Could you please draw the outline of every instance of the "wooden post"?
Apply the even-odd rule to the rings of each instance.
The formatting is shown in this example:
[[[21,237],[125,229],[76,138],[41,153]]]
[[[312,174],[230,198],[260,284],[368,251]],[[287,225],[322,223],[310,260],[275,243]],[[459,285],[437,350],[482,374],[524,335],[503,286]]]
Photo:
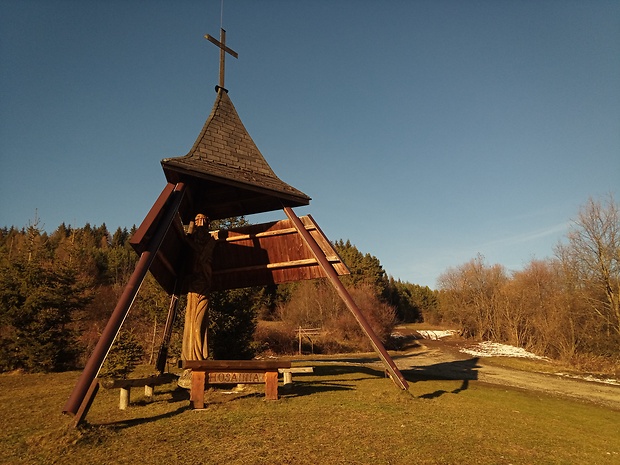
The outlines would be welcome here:
[[[119,410],[124,410],[128,407],[130,400],[130,387],[128,386],[126,387],[121,387],[120,390]]]
[[[177,306],[179,298],[176,288],[179,281],[175,282],[175,290],[171,298],[169,309],[165,325],[163,338],[158,353],[155,366],[159,374],[163,374],[166,368],[167,355],[173,328],[174,321],[176,316]]]
[[[265,373],[265,398],[268,400],[278,400],[278,371],[269,371]]]
[[[204,409],[204,401],[205,379],[205,371],[200,371],[192,370],[191,377],[192,375],[191,394],[190,392],[191,399],[194,409]]]

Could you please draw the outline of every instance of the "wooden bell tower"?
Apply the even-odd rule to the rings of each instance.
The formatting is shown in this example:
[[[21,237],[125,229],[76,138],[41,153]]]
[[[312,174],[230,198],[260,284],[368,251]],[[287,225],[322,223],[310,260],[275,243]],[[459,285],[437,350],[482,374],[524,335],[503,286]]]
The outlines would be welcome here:
[[[213,291],[327,277],[368,337],[393,382],[404,391],[408,388],[406,381],[340,280],[338,276],[349,272],[312,216],[298,217],[292,208],[309,205],[310,197],[279,179],[273,171],[246,130],[224,86],[226,53],[237,58],[237,53],[226,45],[226,33],[222,28],[219,41],[208,34],[204,37],[220,48],[220,70],[215,102],[201,132],[187,155],[161,161],[167,184],[131,240],[131,245],[140,257],[135,269],[116,306],[63,411],[75,415],[76,426],[85,416],[98,390],[97,376],[148,271],[172,298],[164,338],[157,363],[158,370],[163,373],[167,351],[167,343],[172,327],[178,296],[184,292],[184,273],[188,252],[185,238],[187,226],[198,212],[207,213],[211,219],[221,219],[283,209],[287,220],[226,231],[224,242],[213,259]]]

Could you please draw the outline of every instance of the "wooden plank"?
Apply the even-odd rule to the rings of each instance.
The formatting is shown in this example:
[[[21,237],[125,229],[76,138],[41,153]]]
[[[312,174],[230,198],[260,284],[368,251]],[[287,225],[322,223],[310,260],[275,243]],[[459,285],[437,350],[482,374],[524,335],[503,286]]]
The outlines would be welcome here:
[[[214,272],[214,275],[221,275],[227,273],[241,273],[250,271],[271,270],[277,270],[287,268],[295,268],[311,266],[317,266],[318,264],[317,259],[312,258],[298,260],[274,263],[270,263],[236,268],[218,270]],[[337,257],[331,256],[333,257],[327,257],[328,261],[335,263],[340,263],[340,259]]]
[[[275,222],[255,225],[218,232],[219,237],[227,237],[215,248],[213,262],[213,290],[258,286],[327,277],[326,274],[301,236],[290,220],[282,220]],[[335,250],[311,218],[302,216],[305,230],[316,238],[327,257],[339,274],[348,274],[349,272]]]
[[[284,228],[286,229],[272,230],[263,232],[259,232],[254,234],[241,234],[231,235],[225,239],[228,242],[233,242],[242,240],[246,240],[256,238],[269,237],[280,236],[288,234],[296,234],[297,230],[294,228]]]
[[[172,374],[164,374],[157,376],[152,376],[143,378],[123,379],[99,379],[99,383],[103,388],[108,389],[132,387],[155,386],[170,383],[178,377]]]
[[[290,368],[282,368],[278,369],[279,374],[280,373],[313,373],[313,367],[294,367]]]
[[[196,371],[213,371],[217,370],[224,371],[237,371],[235,370],[262,371],[277,370],[280,368],[291,368],[291,362],[284,360],[186,360],[182,362],[182,368],[189,369]]]

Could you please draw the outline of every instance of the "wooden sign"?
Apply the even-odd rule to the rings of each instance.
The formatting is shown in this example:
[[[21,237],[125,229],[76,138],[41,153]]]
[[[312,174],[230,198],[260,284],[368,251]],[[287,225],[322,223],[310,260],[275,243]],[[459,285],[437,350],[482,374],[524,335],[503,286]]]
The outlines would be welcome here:
[[[211,291],[268,285],[327,277],[324,271],[290,219],[227,230],[217,231],[217,235],[222,239],[215,248],[212,263],[213,273]],[[161,286],[169,294],[186,292],[182,271],[186,265],[185,258],[189,252],[183,225],[177,216],[172,223],[160,247],[155,255],[150,271]],[[346,275],[350,273],[327,238],[310,215],[300,217],[303,226],[315,240],[338,275]],[[129,242],[139,254],[147,250],[154,226],[158,224],[165,204],[163,200],[157,202],[143,223]]]
[[[260,384],[265,383],[265,372],[209,372],[207,383],[210,384]]]
[[[212,290],[219,290],[275,284],[326,277],[325,273],[293,224],[289,219],[256,225],[217,232],[220,237],[226,236],[226,239],[216,246],[213,258],[213,273]],[[350,274],[348,270],[329,241],[312,218],[308,216],[299,217],[305,228],[312,236],[318,244],[331,264],[339,275]]]

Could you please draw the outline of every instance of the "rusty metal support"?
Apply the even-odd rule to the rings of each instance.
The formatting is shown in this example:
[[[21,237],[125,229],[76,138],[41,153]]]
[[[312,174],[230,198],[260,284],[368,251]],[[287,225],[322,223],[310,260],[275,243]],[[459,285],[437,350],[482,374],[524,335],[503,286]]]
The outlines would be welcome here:
[[[91,388],[124,321],[146,275],[180,206],[183,195],[184,185],[180,183],[172,188],[168,185],[158,200],[156,205],[162,212],[156,228],[146,250],[140,254],[140,258],[95,348],[63,409],[63,413],[76,414],[80,411],[80,417],[75,420],[74,424],[78,424],[87,413],[96,391]]]
[[[369,338],[375,350],[384,364],[386,369],[392,380],[397,386],[403,390],[408,390],[408,384],[381,342],[354,301],[346,288],[339,279],[338,275],[313,237],[290,207],[284,207],[284,211],[311,250],[313,254],[325,272],[329,280],[343,301],[352,313],[360,326]]]

